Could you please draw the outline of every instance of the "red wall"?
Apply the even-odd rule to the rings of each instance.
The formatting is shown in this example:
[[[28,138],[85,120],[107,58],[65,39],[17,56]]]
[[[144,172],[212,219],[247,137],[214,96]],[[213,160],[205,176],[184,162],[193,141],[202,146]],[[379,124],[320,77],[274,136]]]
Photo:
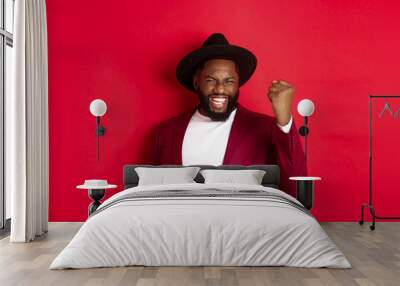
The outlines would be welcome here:
[[[310,175],[322,176],[323,180],[317,183],[314,214],[320,221],[355,221],[359,219],[360,204],[368,199],[368,94],[400,94],[400,22],[398,1],[263,1],[136,1],[122,0],[113,2],[105,1],[52,0],[47,2],[49,65],[50,183],[49,215],[51,221],[81,221],[86,219],[89,199],[85,191],[77,191],[75,186],[90,178],[104,178],[120,187],[115,191],[109,192],[108,196],[122,189],[122,165],[129,163],[146,163],[149,157],[149,145],[154,127],[161,121],[193,107],[197,98],[178,84],[175,78],[175,65],[185,54],[200,45],[211,32],[223,32],[232,43],[244,46],[254,52],[259,62],[256,72],[247,84],[241,88],[240,103],[256,111],[271,114],[270,102],[265,97],[271,79],[286,79],[297,88],[293,111],[298,127],[302,121],[296,111],[297,102],[303,98],[311,98],[316,103],[316,111],[310,119],[309,162]],[[379,129],[376,175],[376,205],[378,215],[399,215],[400,191],[396,189],[400,158],[400,151],[396,151],[400,132],[399,119],[391,120],[387,117],[378,121]],[[103,98],[109,107],[103,119],[107,134],[101,139],[101,161],[96,160],[95,118],[89,113],[89,103],[96,98]],[[392,102],[394,108],[400,108],[400,100]],[[384,105],[377,101],[377,111]]]

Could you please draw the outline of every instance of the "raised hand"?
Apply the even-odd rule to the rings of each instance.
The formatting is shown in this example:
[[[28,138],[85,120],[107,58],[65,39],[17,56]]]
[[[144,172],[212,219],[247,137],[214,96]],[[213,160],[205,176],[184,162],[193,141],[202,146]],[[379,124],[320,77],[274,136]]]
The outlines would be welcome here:
[[[278,124],[283,126],[289,123],[291,115],[291,108],[294,91],[294,88],[288,83],[282,80],[273,80],[268,90],[268,98],[272,104],[272,108],[277,120]]]

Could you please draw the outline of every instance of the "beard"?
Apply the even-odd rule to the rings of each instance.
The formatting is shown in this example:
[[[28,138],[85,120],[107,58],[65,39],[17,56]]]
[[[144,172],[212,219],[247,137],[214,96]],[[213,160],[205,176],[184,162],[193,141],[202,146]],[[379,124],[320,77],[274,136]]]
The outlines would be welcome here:
[[[237,103],[239,95],[239,89],[237,92],[234,96],[228,96],[228,100],[227,107],[225,112],[217,112],[213,111],[210,107],[209,97],[204,94],[200,89],[197,89],[196,92],[198,96],[200,102],[200,106],[206,115],[214,121],[226,121],[229,117],[232,111],[237,107]],[[213,95],[215,94],[209,94],[211,95],[209,96]]]

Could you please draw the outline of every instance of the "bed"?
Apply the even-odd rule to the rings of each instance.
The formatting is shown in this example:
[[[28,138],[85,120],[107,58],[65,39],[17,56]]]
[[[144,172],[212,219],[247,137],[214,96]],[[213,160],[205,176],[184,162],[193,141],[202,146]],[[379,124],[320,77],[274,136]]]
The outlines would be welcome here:
[[[265,170],[260,185],[231,183],[205,183],[202,175],[198,173],[192,183],[144,185],[138,185],[139,179],[136,167],[159,168],[183,167],[171,165],[156,166],[146,165],[125,165],[123,172],[124,190],[107,199],[83,225],[71,241],[52,262],[50,269],[109,267],[137,265],[152,266],[273,266],[351,268],[351,264],[328,236],[310,212],[294,198],[279,190],[279,167],[274,165],[234,166],[230,165],[218,166],[196,165],[202,170]]]

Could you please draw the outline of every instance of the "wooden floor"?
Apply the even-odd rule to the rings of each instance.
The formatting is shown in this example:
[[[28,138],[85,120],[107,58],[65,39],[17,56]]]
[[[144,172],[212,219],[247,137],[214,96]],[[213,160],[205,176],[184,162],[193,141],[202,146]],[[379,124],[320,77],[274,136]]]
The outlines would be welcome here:
[[[266,285],[374,285],[400,285],[400,223],[378,223],[375,232],[369,230],[368,225],[360,226],[356,223],[322,223],[323,227],[332,239],[344,253],[352,264],[353,268],[348,270],[336,269],[314,269],[283,267],[129,267],[76,270],[48,270],[49,264],[73,236],[80,227],[81,223],[50,223],[49,233],[43,237],[31,243],[10,244],[8,237],[0,241],[0,286],[35,285],[69,286],[82,285],[165,285],[169,286],[190,285],[253,285],[257,286]]]

